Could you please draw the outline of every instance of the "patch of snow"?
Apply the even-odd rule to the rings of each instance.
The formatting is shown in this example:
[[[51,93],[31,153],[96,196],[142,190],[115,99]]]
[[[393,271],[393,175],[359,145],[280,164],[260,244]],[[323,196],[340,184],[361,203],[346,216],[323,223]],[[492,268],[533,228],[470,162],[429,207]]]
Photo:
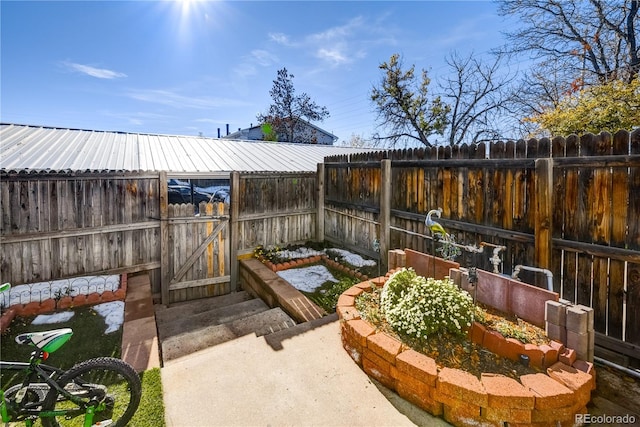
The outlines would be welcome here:
[[[106,334],[119,330],[124,322],[124,311],[125,303],[122,301],[114,301],[96,305],[91,308],[104,318],[107,328],[105,331]],[[75,313],[72,311],[66,311],[49,315],[38,315],[31,323],[36,325],[51,324],[66,322],[71,319]]]
[[[122,301],[113,301],[96,305],[91,308],[104,318],[107,328],[105,332],[107,334],[117,331],[124,322],[124,311],[125,303]]]
[[[341,259],[353,266],[357,267],[370,266],[375,266],[377,261],[371,260],[366,260],[359,255],[353,253],[346,250],[334,248],[329,248],[331,249],[327,249],[327,252],[337,253]]]
[[[338,282],[324,265],[316,265],[307,267],[290,269],[277,272],[277,274],[297,289],[306,292],[312,292],[317,288],[327,281]]]
[[[69,320],[76,314],[72,311],[64,311],[66,312],[61,312],[48,315],[38,315],[32,322],[32,324],[37,325],[52,324],[61,323],[65,322]]]
[[[353,360],[358,363],[360,362],[361,356],[360,354],[355,348],[349,347],[348,350]]]
[[[372,260],[366,260],[359,255],[343,249],[334,248],[330,248],[320,251],[305,247],[301,247],[294,250],[282,250],[277,252],[277,255],[284,259],[293,259],[306,258],[318,255],[322,255],[328,252],[336,254],[346,262],[356,267],[371,266],[377,265],[376,261]]]
[[[312,257],[318,255],[322,255],[325,253],[322,251],[317,251],[313,249],[304,247],[299,248],[294,250],[283,250],[276,253],[281,257],[285,259],[299,259]]]

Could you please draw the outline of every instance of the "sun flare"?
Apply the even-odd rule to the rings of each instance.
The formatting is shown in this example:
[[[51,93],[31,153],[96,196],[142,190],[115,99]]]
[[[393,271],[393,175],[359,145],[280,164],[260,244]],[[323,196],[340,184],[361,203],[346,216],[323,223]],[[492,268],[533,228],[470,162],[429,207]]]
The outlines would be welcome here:
[[[190,9],[194,4],[198,0],[178,0],[179,5],[180,3],[181,14],[184,15],[188,15]]]

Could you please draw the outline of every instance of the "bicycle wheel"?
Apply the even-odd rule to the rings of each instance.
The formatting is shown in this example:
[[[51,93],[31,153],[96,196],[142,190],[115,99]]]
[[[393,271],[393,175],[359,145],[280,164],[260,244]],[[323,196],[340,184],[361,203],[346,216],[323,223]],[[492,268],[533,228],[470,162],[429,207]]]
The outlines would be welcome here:
[[[132,367],[119,359],[105,357],[87,360],[76,365],[62,375],[58,381],[59,385],[72,394],[82,400],[83,405],[78,404],[71,401],[52,388],[48,394],[43,405],[44,410],[60,410],[71,411],[66,415],[53,418],[49,417],[40,418],[44,427],[82,427],[86,410],[83,406],[104,406],[104,410],[96,410],[93,421],[93,425],[109,425],[113,427],[125,427],[139,406],[141,395],[141,384],[139,376]]]

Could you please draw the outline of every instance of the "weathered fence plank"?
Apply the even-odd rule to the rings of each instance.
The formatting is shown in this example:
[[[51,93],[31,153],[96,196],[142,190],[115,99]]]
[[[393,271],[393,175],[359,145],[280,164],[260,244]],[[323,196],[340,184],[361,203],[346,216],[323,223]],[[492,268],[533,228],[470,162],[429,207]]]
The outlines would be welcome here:
[[[226,214],[227,206],[222,203],[213,203],[201,202],[198,207],[199,216],[195,216],[196,206],[192,204],[168,204],[167,224],[169,237],[167,255],[169,262],[165,267],[165,273],[168,278],[168,303],[172,303],[199,298],[214,296],[229,292],[230,276],[225,274],[228,268],[225,264],[226,254],[220,253],[226,249],[226,242],[229,238],[229,218]]]
[[[627,268],[627,273],[628,281],[626,289],[626,306],[627,310],[626,323],[626,333],[625,340],[633,344],[640,345],[640,264],[628,263]],[[640,208],[640,167],[635,167],[630,169],[629,174],[629,190],[628,219],[629,217],[626,245],[628,249],[640,251]],[[630,140],[630,154],[640,154],[640,129],[636,129],[631,135]]]
[[[150,211],[135,215],[117,214],[124,210],[121,200],[111,194],[113,189],[107,182],[118,182],[131,188],[152,187],[157,196],[158,176],[150,174],[64,173],[46,173],[20,174],[3,171],[0,186],[2,219],[0,264],[2,280],[10,281],[15,285],[71,277],[81,274],[92,274],[111,270],[116,271],[135,264],[146,265],[159,261],[156,252],[159,246],[153,232],[149,233]],[[137,206],[147,194],[143,192],[134,194],[128,203],[141,213]],[[151,240],[148,251],[138,251],[140,241]],[[109,217],[120,220],[108,222]]]
[[[237,250],[240,255],[251,252],[257,245],[283,245],[293,242],[302,242],[316,238],[318,196],[316,197],[317,180],[315,173],[277,173],[263,174],[241,173],[237,179],[238,192],[237,231]],[[342,170],[328,170],[327,180],[338,184],[338,180],[345,177]],[[334,195],[338,196],[340,189],[336,189]]]

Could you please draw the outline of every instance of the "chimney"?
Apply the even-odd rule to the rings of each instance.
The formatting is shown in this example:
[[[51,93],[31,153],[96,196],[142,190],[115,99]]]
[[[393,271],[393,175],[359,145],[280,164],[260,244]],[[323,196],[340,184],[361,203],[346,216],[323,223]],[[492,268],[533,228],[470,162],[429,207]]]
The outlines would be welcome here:
[[[221,137],[221,133],[220,128],[217,128],[217,137],[219,138]]]
[[[229,124],[226,124],[226,135],[229,135]]]

